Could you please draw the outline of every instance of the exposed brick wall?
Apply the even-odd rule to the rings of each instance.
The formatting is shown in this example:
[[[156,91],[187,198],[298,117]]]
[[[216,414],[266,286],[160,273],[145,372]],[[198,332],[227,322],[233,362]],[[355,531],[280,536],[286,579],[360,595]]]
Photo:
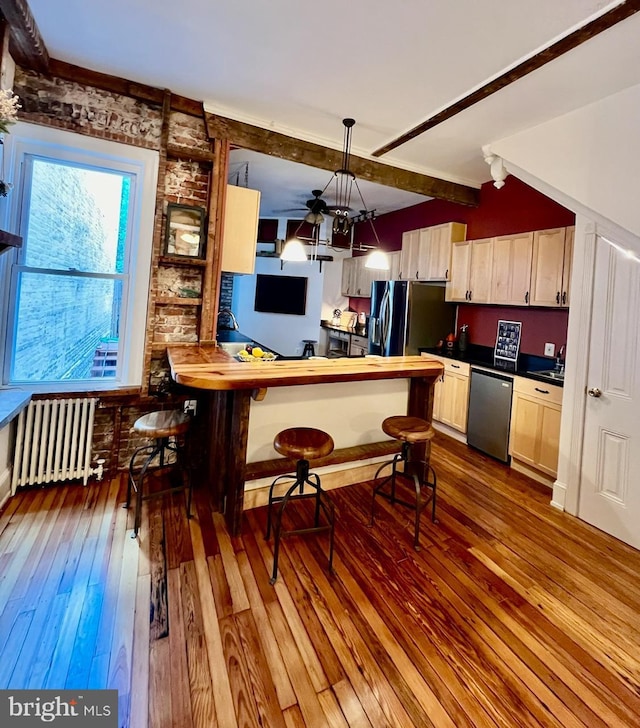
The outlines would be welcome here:
[[[152,149],[159,149],[162,118],[161,109],[134,99],[92,87],[43,75],[17,67],[14,83],[14,92],[19,95],[21,105],[20,118],[26,121],[62,128],[93,136]]]
[[[20,96],[22,108],[19,115],[22,120],[65,129],[96,137],[156,150],[161,147],[162,111],[159,106],[89,86],[42,75],[17,67],[13,90]],[[161,215],[155,220],[150,290],[153,300],[158,296],[178,295],[180,287],[201,293],[203,286],[203,269],[157,265],[163,246],[166,206],[170,201],[207,207],[210,166],[202,163],[180,161],[170,158],[159,169],[159,188],[162,192]],[[132,435],[132,426],[138,416],[163,406],[171,406],[171,400],[156,401],[146,398],[137,403],[123,405],[104,399],[96,414],[94,436],[94,458],[105,458],[105,468],[127,467],[132,450],[142,442]],[[198,338],[200,307],[163,305],[150,306],[147,330],[146,359],[148,363],[143,376],[152,391],[167,382],[168,368],[165,354],[153,347],[153,342],[195,342]],[[171,112],[168,143],[175,147],[211,152],[211,148],[203,119],[176,112]],[[118,432],[119,438],[114,448],[114,437]]]

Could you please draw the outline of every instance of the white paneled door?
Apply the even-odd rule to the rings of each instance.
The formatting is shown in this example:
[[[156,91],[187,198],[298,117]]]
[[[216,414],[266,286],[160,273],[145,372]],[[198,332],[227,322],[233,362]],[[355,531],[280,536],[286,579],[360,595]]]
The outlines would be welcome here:
[[[586,398],[584,442],[578,517],[640,549],[640,316],[640,263],[599,237],[597,243],[590,351]]]

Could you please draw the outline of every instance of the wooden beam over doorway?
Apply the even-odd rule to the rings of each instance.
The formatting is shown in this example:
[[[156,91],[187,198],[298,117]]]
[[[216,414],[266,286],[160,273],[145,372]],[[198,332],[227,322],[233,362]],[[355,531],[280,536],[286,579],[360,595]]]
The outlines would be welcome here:
[[[10,53],[14,60],[22,66],[31,69],[41,72],[47,72],[49,61],[48,51],[26,0],[0,0],[0,12],[10,27]]]
[[[640,10],[640,0],[628,0],[619,5],[556,42],[459,100],[373,152],[372,156],[379,157],[395,149],[488,97],[559,57],[636,13]]]
[[[232,145],[317,168],[333,171],[341,168],[343,155],[340,151],[211,113],[205,111],[205,119],[210,139],[228,139]],[[360,179],[468,206],[477,206],[479,202],[479,189],[403,169],[352,155],[350,159],[350,170]]]

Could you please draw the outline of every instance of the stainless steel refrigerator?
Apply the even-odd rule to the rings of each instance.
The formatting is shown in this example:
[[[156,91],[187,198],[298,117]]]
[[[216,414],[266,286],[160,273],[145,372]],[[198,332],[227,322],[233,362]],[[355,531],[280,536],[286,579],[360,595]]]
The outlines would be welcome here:
[[[418,354],[421,347],[427,348],[434,347],[451,332],[455,332],[455,320],[456,306],[445,302],[445,284],[402,281],[374,281],[372,285],[371,308],[369,323],[369,353],[386,356]]]

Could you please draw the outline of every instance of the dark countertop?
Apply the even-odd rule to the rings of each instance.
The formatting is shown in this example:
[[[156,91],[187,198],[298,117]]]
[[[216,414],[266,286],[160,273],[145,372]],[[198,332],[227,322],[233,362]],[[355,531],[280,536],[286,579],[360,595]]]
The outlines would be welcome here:
[[[556,386],[563,387],[563,381],[549,378],[543,375],[537,375],[535,371],[547,371],[553,369],[555,365],[555,359],[520,353],[515,371],[508,371],[494,365],[494,349],[490,347],[471,344],[463,355],[456,349],[450,354],[445,351],[432,348],[419,348],[419,352],[429,353],[439,356],[469,363],[471,366],[476,365],[504,374],[512,374],[532,379]]]
[[[0,390],[0,429],[8,424],[27,406],[31,398],[31,393],[19,390]]]

